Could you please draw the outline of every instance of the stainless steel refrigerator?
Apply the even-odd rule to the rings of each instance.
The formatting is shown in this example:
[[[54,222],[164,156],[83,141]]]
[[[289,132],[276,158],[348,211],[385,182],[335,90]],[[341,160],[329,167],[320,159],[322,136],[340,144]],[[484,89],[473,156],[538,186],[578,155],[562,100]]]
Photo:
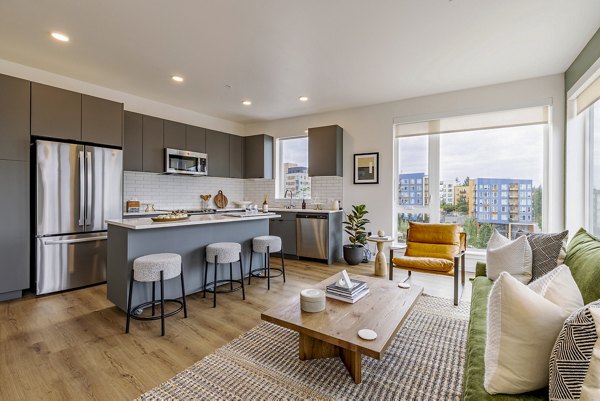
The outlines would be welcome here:
[[[107,241],[107,227],[105,219],[122,218],[122,150],[84,145],[37,140],[35,144],[36,162],[35,177],[36,187],[35,198],[35,244],[36,294],[42,294],[85,286],[106,281]]]

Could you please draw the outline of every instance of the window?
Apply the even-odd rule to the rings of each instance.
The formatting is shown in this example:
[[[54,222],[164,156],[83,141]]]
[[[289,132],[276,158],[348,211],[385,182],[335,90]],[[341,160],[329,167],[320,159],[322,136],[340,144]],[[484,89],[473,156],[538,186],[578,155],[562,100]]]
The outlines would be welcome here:
[[[425,221],[460,224],[468,235],[468,248],[484,249],[494,228],[504,235],[514,237],[517,230],[540,231],[544,229],[542,208],[545,188],[544,160],[547,149],[545,142],[549,136],[548,107],[538,107],[537,119],[507,124],[511,120],[510,111],[506,112],[505,119],[495,127],[480,129],[473,127],[463,130],[443,130],[444,120],[437,124],[428,124],[440,131],[427,131],[426,126],[420,135],[415,135],[415,126],[412,122],[410,130],[414,136],[402,136],[407,130],[401,126],[396,125],[398,184],[405,178],[423,177],[424,182],[440,182],[435,192],[428,184],[421,195],[427,202],[421,208],[398,206],[398,240],[403,241],[409,221]],[[598,183],[598,224],[600,232],[600,121],[598,127]],[[402,188],[399,193],[401,199]]]
[[[311,181],[308,175],[308,137],[295,137],[293,138],[278,139],[278,161],[279,167],[277,171],[277,180],[278,184],[277,194],[278,198],[283,198],[291,192],[293,199],[310,199],[311,195]]]
[[[600,101],[597,101],[587,109],[589,145],[589,178],[588,203],[589,201],[588,211],[589,227],[594,235],[600,236]]]

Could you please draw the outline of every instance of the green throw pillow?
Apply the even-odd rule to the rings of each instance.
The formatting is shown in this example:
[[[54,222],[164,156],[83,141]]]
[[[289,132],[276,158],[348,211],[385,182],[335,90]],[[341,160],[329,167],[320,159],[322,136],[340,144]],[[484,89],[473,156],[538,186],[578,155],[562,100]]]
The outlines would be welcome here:
[[[585,304],[595,301],[600,299],[600,239],[594,236],[582,228],[574,235],[567,248],[567,254],[564,262],[571,270],[572,275],[580,290]]]

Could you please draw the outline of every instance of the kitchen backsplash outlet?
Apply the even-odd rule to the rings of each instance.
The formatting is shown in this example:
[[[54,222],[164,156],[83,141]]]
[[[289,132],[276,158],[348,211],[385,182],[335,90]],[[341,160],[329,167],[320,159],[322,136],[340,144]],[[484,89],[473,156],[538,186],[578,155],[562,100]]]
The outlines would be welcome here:
[[[335,176],[329,176],[325,177],[311,177],[311,199],[306,199],[309,209],[313,203],[323,203],[323,209],[330,209],[333,201],[338,200],[342,201],[343,206],[343,178]],[[269,205],[272,207],[283,207],[289,204],[289,199],[277,199],[275,195],[275,180],[253,179],[249,179],[245,181],[245,199],[261,205],[265,195],[269,195]],[[294,199],[293,202],[298,209],[302,202],[300,199]]]
[[[232,200],[244,200],[244,179],[209,177],[193,177],[177,175],[170,175],[124,171],[124,187],[123,191],[124,201],[131,200],[138,200],[143,204],[154,204],[155,209],[165,209],[169,210],[182,209],[199,209],[201,205],[200,194],[211,194],[212,198],[209,202],[209,207],[215,207],[213,200],[218,191],[222,190],[229,200],[229,206],[233,206]]]

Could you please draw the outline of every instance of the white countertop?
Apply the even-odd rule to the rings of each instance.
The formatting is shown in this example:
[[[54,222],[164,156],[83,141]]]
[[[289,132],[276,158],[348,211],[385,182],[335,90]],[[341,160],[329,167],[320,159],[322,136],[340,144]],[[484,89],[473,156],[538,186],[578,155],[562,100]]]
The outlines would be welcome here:
[[[107,224],[114,225],[130,229],[138,230],[143,229],[153,229],[173,227],[195,225],[210,224],[234,222],[275,218],[282,217],[274,213],[263,214],[261,213],[255,216],[237,217],[227,216],[223,214],[196,215],[190,216],[188,220],[169,222],[154,222],[149,218],[110,219],[106,220]]]
[[[276,212],[282,212],[303,213],[320,213],[329,214],[334,213],[343,212],[343,210],[324,210],[308,209],[294,208],[290,209],[284,208],[271,208],[270,206],[269,211]]]

